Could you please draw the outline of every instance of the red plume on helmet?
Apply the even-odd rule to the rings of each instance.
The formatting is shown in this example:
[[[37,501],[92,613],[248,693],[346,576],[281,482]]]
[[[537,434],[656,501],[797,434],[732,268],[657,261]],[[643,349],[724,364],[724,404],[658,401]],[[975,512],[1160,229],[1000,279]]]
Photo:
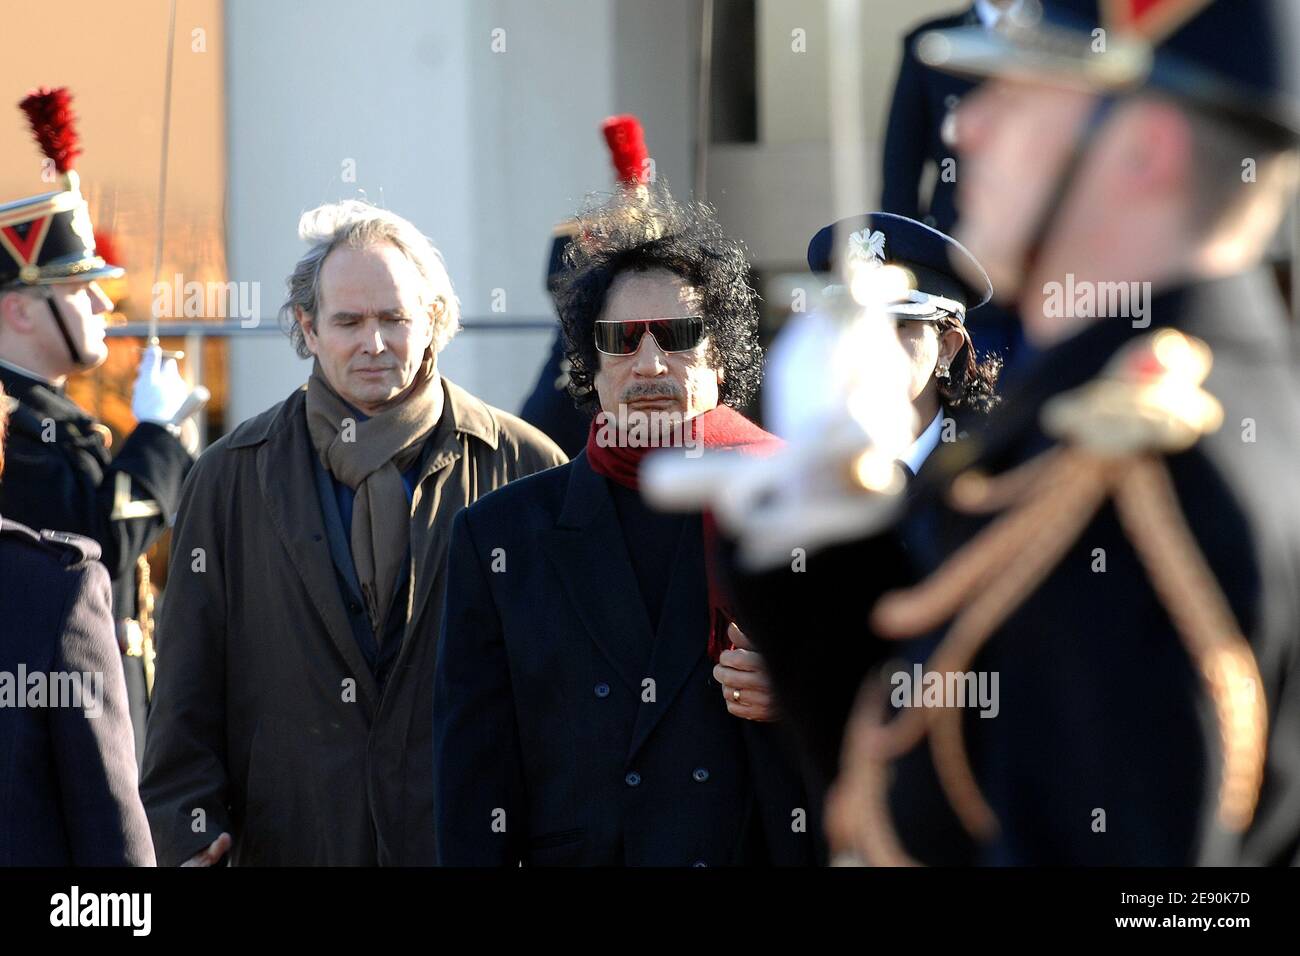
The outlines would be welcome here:
[[[83,282],[122,277],[124,270],[96,252],[89,207],[80,193],[74,161],[81,153],[72,107],[72,97],[66,87],[33,89],[18,105],[27,118],[38,147],[62,179],[62,187],[0,205],[0,287],[16,280],[28,286],[74,281]],[[73,359],[82,365],[78,348],[68,343]]]
[[[122,259],[117,248],[115,236],[107,230],[103,230],[96,228],[93,232],[96,251],[101,257],[110,262],[120,263]]]
[[[609,149],[618,182],[632,198],[642,197],[651,179],[651,165],[641,122],[635,115],[624,114],[609,117],[602,122],[601,129]],[[580,222],[575,218],[564,221],[556,227],[553,235],[547,273],[547,288],[554,293],[566,268],[565,257],[570,245],[580,234]]]
[[[80,155],[79,141],[71,106],[71,95],[66,87],[33,89],[19,104],[29,121],[33,133],[40,148],[46,157],[54,161],[57,171],[63,175],[72,171],[76,156]]]
[[[649,156],[645,142],[642,124],[636,116],[625,114],[607,118],[602,125],[602,130],[610,151],[619,183],[629,186],[646,185],[650,179]]]

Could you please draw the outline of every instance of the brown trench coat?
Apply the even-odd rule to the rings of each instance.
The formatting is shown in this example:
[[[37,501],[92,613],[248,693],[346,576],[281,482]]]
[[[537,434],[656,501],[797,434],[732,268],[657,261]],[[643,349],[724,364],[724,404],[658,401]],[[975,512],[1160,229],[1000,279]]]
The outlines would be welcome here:
[[[200,457],[185,487],[174,533],[170,572],[158,626],[158,667],[140,788],[161,866],[179,864],[227,830],[233,837],[232,861],[237,864],[418,865],[434,863],[431,720],[435,647],[443,611],[444,565],[452,519],[461,508],[509,481],[565,462],[564,454],[541,432],[442,379],[454,429],[434,430],[414,494],[412,519],[435,529],[427,553],[415,553],[413,613],[382,696],[352,633],[326,539],[305,417],[305,388],[238,427]]]

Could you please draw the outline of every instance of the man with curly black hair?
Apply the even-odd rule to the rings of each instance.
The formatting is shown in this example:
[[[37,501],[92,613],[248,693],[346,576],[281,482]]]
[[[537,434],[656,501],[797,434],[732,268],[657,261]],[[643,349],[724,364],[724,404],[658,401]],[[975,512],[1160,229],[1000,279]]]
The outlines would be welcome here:
[[[438,857],[443,865],[712,865],[812,863],[814,832],[799,774],[781,757],[773,737],[777,714],[763,663],[735,624],[706,567],[706,523],[698,516],[656,514],[641,499],[637,474],[644,454],[666,447],[691,456],[726,447],[760,454],[774,439],[734,411],[752,396],[761,375],[756,303],[743,247],[725,235],[706,207],[676,202],[658,186],[628,190],[580,216],[568,276],[558,295],[574,399],[595,412],[586,449],[569,463],[487,496],[457,516],[452,536],[447,598],[434,695],[434,751]]]
[[[748,282],[749,264],[742,244],[726,235],[705,206],[678,203],[662,188],[650,193],[645,187],[621,193],[578,219],[583,236],[569,247],[567,257],[570,268],[557,289],[557,302],[570,365],[569,392],[580,406],[597,407],[596,379],[601,367],[600,350],[594,333],[612,286],[620,275],[666,271],[678,277],[682,285],[692,290],[691,306],[701,320],[709,364],[718,370],[716,403],[742,409],[752,398],[761,378],[763,356],[757,334],[757,295]]]

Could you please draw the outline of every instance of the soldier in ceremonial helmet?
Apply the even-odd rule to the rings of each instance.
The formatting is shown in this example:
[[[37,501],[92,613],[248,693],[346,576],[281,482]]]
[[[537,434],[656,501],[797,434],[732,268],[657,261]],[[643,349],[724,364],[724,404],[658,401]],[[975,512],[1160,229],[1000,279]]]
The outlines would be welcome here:
[[[97,542],[112,581],[114,614],[125,666],[137,755],[142,754],[152,656],[147,625],[138,609],[138,568],[146,551],[162,533],[179,502],[181,486],[192,463],[175,418],[190,393],[172,358],[165,358],[156,345],[145,351],[131,404],[139,424],[113,455],[109,430],[69,399],[64,388],[69,377],[95,368],[106,360],[105,315],[113,307],[97,280],[121,277],[125,271],[98,255],[88,208],[80,192],[74,161],[79,152],[67,90],[34,91],[21,103],[44,155],[61,179],[59,190],[0,205],[0,380],[12,401],[6,473],[0,487],[0,513],[29,527],[81,534]]]

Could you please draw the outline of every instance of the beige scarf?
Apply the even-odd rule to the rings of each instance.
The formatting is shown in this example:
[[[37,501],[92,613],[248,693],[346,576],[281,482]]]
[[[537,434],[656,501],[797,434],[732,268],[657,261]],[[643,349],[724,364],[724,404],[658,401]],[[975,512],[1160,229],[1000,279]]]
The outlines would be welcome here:
[[[356,493],[349,539],[352,557],[376,641],[382,641],[389,610],[409,603],[411,588],[408,581],[407,601],[398,601],[394,591],[409,547],[411,509],[400,474],[416,462],[424,446],[423,440],[438,424],[442,407],[441,381],[429,352],[411,388],[366,421],[356,421],[356,412],[337,395],[315,362],[307,390],[306,411],[311,442],[329,473]]]

